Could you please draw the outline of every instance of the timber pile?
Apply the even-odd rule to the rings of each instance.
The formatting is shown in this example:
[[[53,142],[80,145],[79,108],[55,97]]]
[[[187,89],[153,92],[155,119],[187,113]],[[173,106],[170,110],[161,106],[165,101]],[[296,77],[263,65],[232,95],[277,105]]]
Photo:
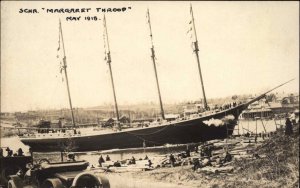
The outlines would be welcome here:
[[[206,174],[216,173],[221,174],[228,174],[232,173],[235,169],[232,165],[232,160],[240,160],[249,159],[254,160],[260,158],[264,158],[266,155],[259,155],[253,151],[258,147],[262,145],[262,144],[268,137],[258,137],[259,135],[255,136],[247,137],[236,137],[231,139],[219,140],[214,140],[201,144],[198,148],[199,153],[195,151],[188,153],[191,154],[187,157],[184,153],[177,153],[173,154],[176,160],[173,166],[183,166],[188,165],[192,167],[193,165],[193,169],[198,172],[202,172]],[[164,156],[160,156],[159,160],[155,160],[154,167],[172,167],[171,163],[169,159],[169,154]],[[229,153],[229,161],[225,160],[226,157]]]

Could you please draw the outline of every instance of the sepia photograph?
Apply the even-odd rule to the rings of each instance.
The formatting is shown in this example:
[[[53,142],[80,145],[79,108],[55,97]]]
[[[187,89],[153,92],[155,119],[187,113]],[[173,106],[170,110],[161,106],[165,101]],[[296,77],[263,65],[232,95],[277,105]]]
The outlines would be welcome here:
[[[167,188],[275,187],[299,188],[299,1],[1,1],[1,72],[0,141],[0,188],[139,188],[144,187]]]

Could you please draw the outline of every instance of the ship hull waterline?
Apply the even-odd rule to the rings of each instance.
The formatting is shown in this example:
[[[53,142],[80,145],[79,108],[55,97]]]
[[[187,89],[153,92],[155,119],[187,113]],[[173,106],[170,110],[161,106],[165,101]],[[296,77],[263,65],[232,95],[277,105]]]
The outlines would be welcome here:
[[[66,150],[66,145],[71,145],[71,150],[77,152],[106,150],[113,149],[120,149],[135,148],[159,146],[167,144],[180,144],[197,143],[217,139],[224,139],[232,134],[238,118],[241,113],[247,107],[246,103],[233,108],[209,115],[188,120],[168,123],[162,126],[155,126],[133,130],[116,132],[108,134],[90,135],[75,137],[50,139],[46,138],[40,139],[20,138],[24,144],[29,146],[35,152],[45,152],[62,151]],[[235,118],[222,125],[217,126],[213,125],[209,125],[203,121],[214,119],[218,119],[221,120],[231,115]]]

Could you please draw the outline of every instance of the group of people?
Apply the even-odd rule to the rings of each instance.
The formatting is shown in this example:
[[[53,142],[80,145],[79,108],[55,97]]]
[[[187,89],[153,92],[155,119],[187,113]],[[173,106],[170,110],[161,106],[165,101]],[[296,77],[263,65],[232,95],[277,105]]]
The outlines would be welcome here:
[[[220,107],[220,110],[224,110],[236,107],[238,104],[237,102],[231,102],[233,103],[226,104]],[[241,102],[240,103],[241,105]]]
[[[193,170],[195,171],[196,170],[199,168],[201,168],[207,166],[212,166],[212,162],[215,161],[215,164],[221,166],[225,163],[230,162],[231,162],[233,158],[231,154],[230,154],[228,150],[225,150],[225,154],[224,152],[223,156],[217,156],[217,157],[213,159],[213,157],[211,155],[211,151],[212,150],[208,149],[207,150],[200,153],[200,157],[194,160]]]
[[[227,103],[220,106],[218,105],[214,105],[216,106],[212,109],[215,110],[221,110],[219,111],[225,110],[236,107],[237,106],[241,104],[242,104],[241,100],[240,102],[237,102]]]
[[[107,161],[111,161],[110,157],[109,156],[108,154],[105,159],[105,161],[102,155],[101,154],[98,160],[99,167],[102,167],[103,166],[103,162],[104,163]],[[132,156],[132,158],[128,160],[127,159],[127,163],[128,165],[132,165],[136,164],[136,160],[134,156]],[[144,159],[144,160],[148,160],[148,164],[150,168],[152,166],[152,162],[151,161],[148,157],[147,154]],[[117,167],[121,167],[121,162],[119,161],[117,161],[113,163],[113,166]],[[142,158],[138,159],[141,160],[142,160]]]
[[[103,157],[102,156],[101,154],[98,160],[99,166],[102,167],[102,163],[106,162],[105,161]],[[111,160],[108,154],[106,157],[106,161],[110,161]]]
[[[24,152],[23,152],[22,148],[19,148],[17,152],[15,153],[13,153],[13,149],[12,151],[8,146],[5,151],[8,153],[6,154],[8,155],[4,156],[4,153],[3,148],[0,148],[0,157],[12,157],[20,156],[24,156]]]
[[[202,146],[200,149],[200,157],[212,157],[212,153],[213,147],[212,145],[208,145],[206,146]]]

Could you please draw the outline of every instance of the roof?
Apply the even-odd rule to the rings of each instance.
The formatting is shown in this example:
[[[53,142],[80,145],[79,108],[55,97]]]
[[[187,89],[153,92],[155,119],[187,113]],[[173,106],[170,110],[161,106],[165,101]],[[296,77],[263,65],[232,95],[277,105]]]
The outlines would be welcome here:
[[[101,121],[105,122],[110,121],[114,120],[112,121],[116,121],[116,118],[105,118],[101,120]]]
[[[282,108],[282,104],[280,103],[269,103],[269,107],[272,108]]]
[[[264,108],[262,109],[253,109],[245,110],[244,113],[251,113],[264,112],[271,112],[272,110],[268,108]]]
[[[59,120],[52,120],[51,123],[56,124],[61,123],[61,121]]]

